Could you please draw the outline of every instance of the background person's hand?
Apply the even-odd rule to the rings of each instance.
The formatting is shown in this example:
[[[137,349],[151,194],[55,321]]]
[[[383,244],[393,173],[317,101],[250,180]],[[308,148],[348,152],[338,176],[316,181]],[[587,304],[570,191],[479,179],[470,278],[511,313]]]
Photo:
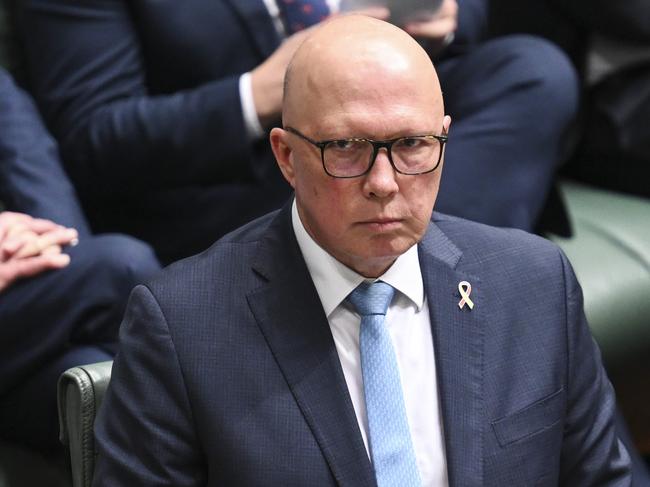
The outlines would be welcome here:
[[[0,293],[4,290],[16,280],[22,278],[33,276],[48,270],[63,268],[69,264],[70,258],[67,254],[59,253],[45,253],[37,256],[20,259],[14,259],[0,263]]]
[[[456,0],[444,0],[439,9],[431,19],[425,21],[413,22],[408,23],[403,27],[405,31],[417,38],[427,40],[431,50],[436,51],[440,51],[450,43],[457,28],[458,14],[458,5]]]
[[[38,255],[42,253],[53,253],[60,252],[63,246],[74,244],[78,238],[77,230],[59,225],[49,220],[36,218],[21,213],[9,212],[1,212],[0,217],[0,263],[12,259],[24,258]]]
[[[254,102],[260,124],[264,127],[268,127],[280,118],[282,106],[284,75],[287,67],[295,52],[313,28],[308,28],[290,36],[277,48],[273,54],[251,72],[251,82]]]
[[[78,236],[76,230],[64,227],[45,219],[36,219],[24,214],[11,212],[1,212],[0,217],[0,293],[17,279],[35,275],[47,270],[65,267],[70,261],[69,256],[61,253],[63,246],[73,244],[77,241]]]
[[[254,102],[260,124],[264,127],[268,127],[280,118],[282,106],[284,78],[287,67],[297,49],[316,26],[297,32],[286,38],[284,42],[275,50],[273,54],[251,72],[251,82]],[[389,15],[388,9],[381,7],[369,7],[354,12],[386,20]]]
[[[33,232],[39,235],[60,229],[65,228],[49,220],[32,217],[26,214],[8,211],[4,211],[0,213],[0,245],[12,237],[19,235],[24,232]]]
[[[362,14],[382,20],[388,20],[390,16],[390,12],[387,7],[379,6],[371,6],[360,9],[353,10],[348,13]]]
[[[21,259],[35,256],[46,253],[60,253],[63,246],[74,244],[78,237],[77,230],[58,226],[47,231],[40,233],[27,229],[17,234],[8,237],[6,241],[2,243],[0,261],[10,259]]]

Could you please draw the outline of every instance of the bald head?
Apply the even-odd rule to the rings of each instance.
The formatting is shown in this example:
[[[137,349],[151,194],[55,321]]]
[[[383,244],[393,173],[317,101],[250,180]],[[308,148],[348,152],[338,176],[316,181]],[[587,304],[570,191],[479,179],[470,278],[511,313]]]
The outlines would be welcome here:
[[[285,125],[299,124],[313,112],[314,103],[342,103],[353,100],[358,96],[388,96],[393,89],[405,89],[404,82],[409,80],[430,94],[431,107],[443,114],[442,98],[436,73],[428,55],[409,34],[389,23],[366,16],[351,14],[337,17],[319,26],[305,41],[294,55],[286,74],[283,110],[283,120]]]

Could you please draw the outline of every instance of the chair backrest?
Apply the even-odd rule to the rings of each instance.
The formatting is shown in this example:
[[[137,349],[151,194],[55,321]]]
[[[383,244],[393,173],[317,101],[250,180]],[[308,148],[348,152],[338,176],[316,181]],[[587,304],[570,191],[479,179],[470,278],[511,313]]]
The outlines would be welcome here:
[[[111,377],[112,361],[98,363],[71,368],[62,374],[58,383],[58,404],[61,442],[69,447],[73,487],[91,487],[96,456],[93,429],[95,419]]]

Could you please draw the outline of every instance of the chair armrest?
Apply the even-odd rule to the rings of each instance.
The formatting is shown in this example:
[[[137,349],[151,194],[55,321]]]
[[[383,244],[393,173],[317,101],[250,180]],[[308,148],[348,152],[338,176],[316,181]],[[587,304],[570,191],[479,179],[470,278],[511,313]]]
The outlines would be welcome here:
[[[98,363],[71,368],[62,374],[58,383],[58,405],[61,442],[69,447],[71,463],[73,487],[91,487],[95,459],[94,436],[93,427],[96,414],[100,406],[111,377],[112,361]]]
[[[586,314],[593,332],[610,366],[628,364],[650,352],[650,259],[650,200],[565,181],[561,187],[574,233],[571,238],[551,237],[564,250],[573,266],[584,293]]]

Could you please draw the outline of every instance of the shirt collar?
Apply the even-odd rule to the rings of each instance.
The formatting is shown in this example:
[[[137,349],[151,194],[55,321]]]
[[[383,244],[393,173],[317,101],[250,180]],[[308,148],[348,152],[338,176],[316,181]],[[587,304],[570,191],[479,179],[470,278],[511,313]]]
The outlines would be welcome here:
[[[295,235],[322,304],[325,313],[328,317],[365,278],[337,260],[315,242],[306,230],[299,216],[295,199],[292,205],[292,224]],[[393,264],[379,279],[391,285],[411,300],[420,312],[424,302],[424,295],[423,284],[417,249],[417,245],[414,245],[403,254],[397,258]]]

